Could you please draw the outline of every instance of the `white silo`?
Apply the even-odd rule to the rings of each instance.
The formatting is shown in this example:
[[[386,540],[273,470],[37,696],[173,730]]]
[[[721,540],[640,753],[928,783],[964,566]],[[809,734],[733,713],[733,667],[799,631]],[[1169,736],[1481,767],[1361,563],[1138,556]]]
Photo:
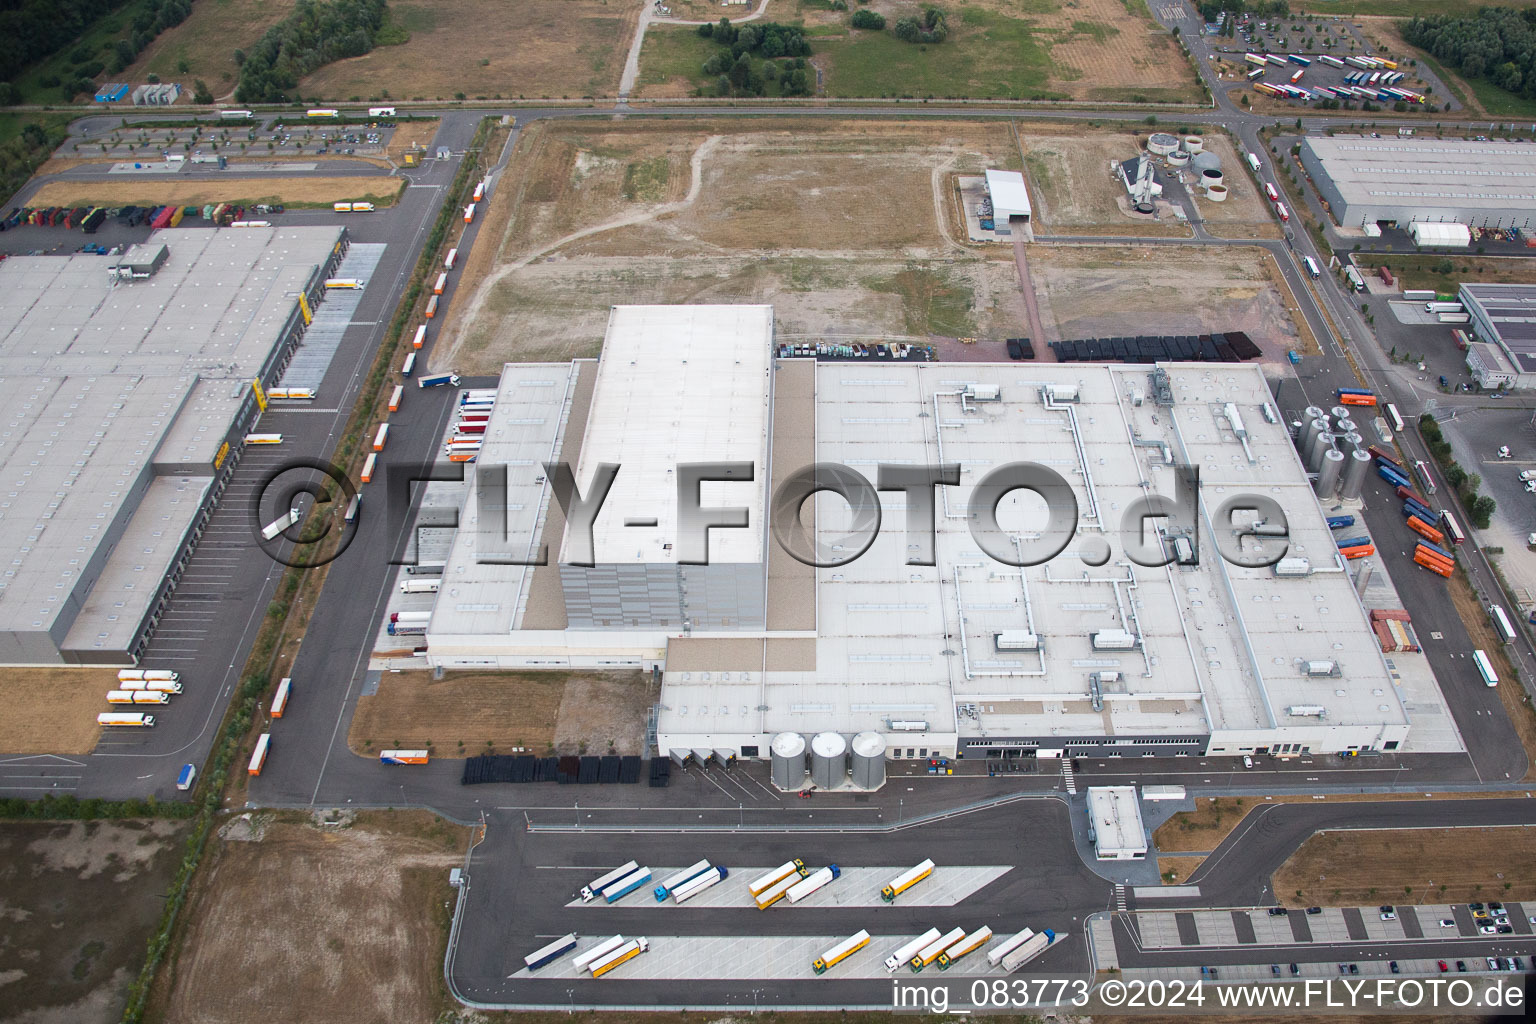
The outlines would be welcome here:
[[[885,778],[886,742],[880,734],[874,731],[866,731],[854,735],[851,744],[851,770],[854,787],[863,790],[874,790],[883,785]]]
[[[812,783],[821,789],[828,790],[839,788],[846,778],[848,745],[844,737],[837,732],[823,732],[815,735],[811,742],[812,762],[811,771]]]
[[[786,732],[775,735],[770,744],[771,760],[771,777],[774,785],[783,790],[798,790],[803,787],[806,773],[806,742],[802,735],[792,732]]]

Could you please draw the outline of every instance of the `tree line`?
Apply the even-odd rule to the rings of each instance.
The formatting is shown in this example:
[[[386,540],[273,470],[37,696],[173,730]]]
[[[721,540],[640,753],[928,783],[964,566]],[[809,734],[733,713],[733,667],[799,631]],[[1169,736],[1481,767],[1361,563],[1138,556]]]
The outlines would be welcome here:
[[[0,105],[10,105],[24,99],[10,82],[28,66],[51,56],[88,33],[98,20],[124,6],[123,0],[0,0],[0,61]],[[80,44],[66,57],[71,68],[43,76],[38,83],[45,88],[61,87],[66,102],[78,94],[94,91],[94,79],[104,72],[116,75],[129,66],[160,33],[183,22],[191,13],[191,0],[141,0],[124,35],[96,49]]]
[[[720,44],[723,48],[710,55],[703,65],[702,72],[714,78],[716,93],[722,96],[763,96],[777,82],[780,94],[786,96],[809,95],[813,81],[812,74],[804,59],[812,51],[800,28],[772,23],[753,22],[738,27],[724,17],[718,23],[699,25],[698,35]]]
[[[299,0],[293,12],[266,32],[243,57],[235,96],[239,103],[289,102],[301,78],[327,63],[370,53],[386,20],[386,0]]]
[[[1406,41],[1424,50],[1470,79],[1484,78],[1505,91],[1527,98],[1536,98],[1536,9],[1515,10],[1510,8],[1491,7],[1478,9],[1474,15],[1463,17],[1443,15],[1416,18],[1398,24]]]
[[[1197,6],[1202,17],[1206,23],[1215,23],[1222,13],[1230,14],[1234,23],[1237,17],[1245,13],[1262,18],[1288,18],[1291,14],[1288,0],[1202,0]]]

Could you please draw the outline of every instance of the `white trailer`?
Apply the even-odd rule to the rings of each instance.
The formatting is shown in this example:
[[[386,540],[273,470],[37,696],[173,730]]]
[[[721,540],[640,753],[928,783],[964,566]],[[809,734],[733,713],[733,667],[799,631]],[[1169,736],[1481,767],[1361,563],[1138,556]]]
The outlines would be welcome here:
[[[606,939],[572,959],[573,966],[579,971],[586,969],[590,963],[603,957],[625,943],[622,935],[615,935]]]
[[[437,593],[441,585],[441,579],[424,579],[420,580],[402,580],[400,584],[400,592],[405,593]]]
[[[1054,934],[1049,928],[1030,937],[1009,953],[1001,960],[1001,967],[1005,973],[1011,973],[1046,949],[1054,940]]]
[[[1021,931],[1010,936],[988,951],[987,958],[989,965],[997,967],[1007,955],[1034,935],[1032,928],[1026,928]]]
[[[786,896],[790,904],[794,904],[808,897],[840,876],[840,868],[835,864],[831,864],[796,883],[787,890]]]
[[[619,867],[601,876],[580,890],[580,895],[583,902],[589,902],[602,893],[605,888],[634,873],[639,867],[638,862],[632,860]]]
[[[264,540],[270,541],[276,538],[291,526],[297,523],[300,517],[300,509],[291,507],[287,514],[282,516],[265,526],[262,531],[262,536]]]
[[[803,862],[797,859],[783,864],[748,884],[749,893],[755,897],[790,875],[798,873],[803,867]]]
[[[921,972],[926,966],[934,961],[945,950],[965,939],[966,933],[964,929],[957,927],[945,933],[921,949],[909,959],[908,963],[911,970],[915,973]]]
[[[664,901],[672,892],[676,888],[709,870],[711,866],[708,860],[704,859],[670,876],[653,889],[653,894],[658,902]]]
[[[137,712],[130,713],[124,712],[109,712],[98,714],[97,719],[99,726],[153,727],[155,723],[154,715]]]
[[[941,933],[937,928],[930,928],[922,934],[897,948],[883,963],[888,973],[893,973],[919,951],[938,938]]]
[[[712,866],[703,873],[672,889],[671,894],[676,904],[681,904],[717,884],[729,876],[729,870],[722,866]]]

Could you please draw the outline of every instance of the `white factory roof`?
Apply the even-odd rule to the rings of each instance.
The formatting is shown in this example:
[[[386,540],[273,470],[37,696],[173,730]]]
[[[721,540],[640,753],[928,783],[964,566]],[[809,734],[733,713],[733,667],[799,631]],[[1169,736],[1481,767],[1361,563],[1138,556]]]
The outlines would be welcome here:
[[[1021,172],[987,169],[985,175],[988,191],[993,204],[994,216],[1005,221],[1009,215],[1029,216],[1031,212],[1031,205],[1027,187]]]
[[[119,642],[121,631],[136,625],[158,584],[169,539],[161,535],[184,525],[186,503],[171,492],[201,493],[147,480],[151,464],[165,472],[190,464],[211,475],[211,461],[293,310],[299,291],[341,238],[336,226],[232,230],[186,228],[157,232],[150,241],[167,245],[170,258],[154,277],[117,283],[106,274],[110,261],[94,255],[13,257],[0,264],[0,390],[7,398],[0,429],[0,565],[0,635],[53,631],[62,611],[102,617],[97,625],[80,624],[76,635]],[[106,604],[89,594],[83,570],[102,563],[101,542],[126,528],[97,584],[115,594]],[[125,523],[142,506],[157,524]]]
[[[842,463],[874,480],[879,464],[962,463],[961,487],[939,489],[936,567],[909,565],[902,494],[883,491],[881,533],[863,556],[841,567],[817,569],[815,668],[775,670],[747,660],[716,666],[733,672],[668,671],[660,728],[668,734],[698,728],[698,709],[765,705],[764,730],[856,732],[892,720],[926,721],[931,731],[1005,737],[1248,735],[1298,723],[1285,714],[1290,705],[1325,705],[1328,725],[1408,721],[1394,686],[1283,423],[1268,423],[1260,409],[1270,398],[1260,367],[1234,364],[1168,364],[1174,407],[1152,404],[1146,367],[1072,365],[824,363],[817,365],[815,459]],[[985,556],[970,534],[966,506],[975,483],[994,467],[1017,461],[1038,462],[1065,477],[1077,498],[1080,525],[1077,539],[1054,560],[1019,571]],[[1202,515],[1200,565],[1148,568],[1128,563],[1119,532],[1122,515],[1145,492],[1174,495],[1174,461],[1200,466]],[[1211,540],[1216,508],[1229,497],[1249,492],[1273,497],[1290,517],[1291,553],[1326,571],[1295,580],[1226,563]],[[1025,492],[1013,492],[999,506],[1002,526],[1027,541],[1043,523],[1043,506]],[[824,494],[816,500],[816,527],[824,545],[845,544],[846,504]],[[1132,650],[1096,650],[1090,638],[1100,630],[1123,630],[1140,638]],[[1040,651],[997,650],[996,633],[1033,632],[1044,640]],[[1097,568],[1077,557],[1080,542],[1106,538],[1113,557]],[[1046,407],[1042,383],[1077,386],[1079,401]],[[1337,660],[1342,675],[1319,679],[1301,674],[1303,660]],[[1001,401],[971,401],[965,389],[996,387]],[[1224,410],[1235,403],[1246,435],[1238,438]],[[697,710],[685,723],[675,709],[684,704]],[[1098,708],[1089,682],[1100,675]]]
[[[1145,856],[1148,850],[1146,831],[1134,785],[1116,786],[1088,787],[1088,810],[1091,823],[1096,835],[1096,851],[1099,859],[1129,859]]]
[[[597,564],[651,564],[675,562],[678,527],[676,467],[682,463],[737,461],[755,466],[753,482],[703,483],[700,503],[705,507],[744,506],[749,509],[749,528],[709,531],[709,560],[718,563],[761,562],[765,556],[772,307],[767,305],[671,306],[614,306],[611,312],[575,480],[586,496],[598,463],[617,463],[621,468],[593,529]],[[655,527],[625,526],[626,519],[656,519]],[[570,562],[568,534],[559,559]]]
[[[514,628],[528,599],[533,568],[509,563],[503,554],[525,561],[533,560],[553,495],[543,466],[559,449],[580,364],[505,364],[498,386],[498,393],[477,462],[467,466],[465,500],[434,603],[430,632],[436,636],[507,633]],[[506,469],[505,525],[495,524],[494,516],[480,505],[478,475],[500,465]],[[486,494],[493,497],[500,489],[485,481]],[[552,571],[555,552],[548,553]]]
[[[1487,209],[1528,208],[1536,204],[1536,146],[1507,142],[1398,137],[1382,138],[1309,136],[1301,142],[1319,159],[1343,200],[1352,205],[1449,207],[1472,210]]]

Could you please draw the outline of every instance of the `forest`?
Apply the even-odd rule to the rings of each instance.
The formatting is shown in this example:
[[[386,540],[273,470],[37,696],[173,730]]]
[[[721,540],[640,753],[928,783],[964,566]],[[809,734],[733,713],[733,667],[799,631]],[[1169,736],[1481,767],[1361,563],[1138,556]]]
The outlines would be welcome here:
[[[332,61],[368,54],[376,44],[387,14],[385,0],[299,0],[292,14],[266,32],[241,61],[235,100],[241,103],[283,102],[296,98],[294,92],[303,76]]]
[[[1536,9],[1519,10],[1493,7],[1478,9],[1475,15],[1464,17],[1439,15],[1398,23],[1406,42],[1420,48],[1470,79],[1482,78],[1507,92],[1527,98],[1536,98]]]

